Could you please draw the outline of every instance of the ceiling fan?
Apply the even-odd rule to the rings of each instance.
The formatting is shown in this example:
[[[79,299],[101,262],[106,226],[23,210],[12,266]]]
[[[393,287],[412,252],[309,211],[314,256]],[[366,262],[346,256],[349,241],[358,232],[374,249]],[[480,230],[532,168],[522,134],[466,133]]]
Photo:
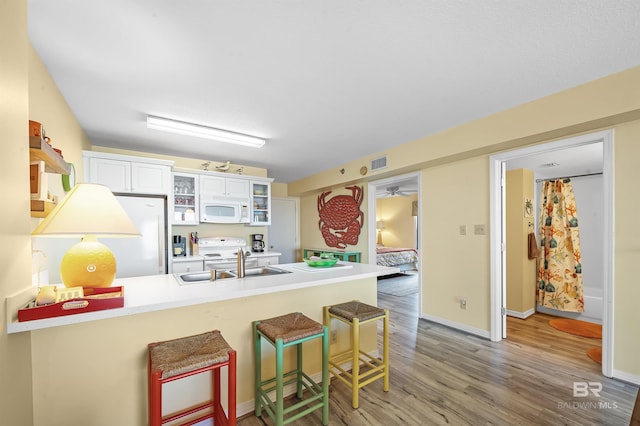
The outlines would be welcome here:
[[[381,197],[384,198],[392,197],[397,196],[401,196],[405,197],[417,192],[416,190],[401,190],[399,186],[391,186],[386,188],[386,190]]]

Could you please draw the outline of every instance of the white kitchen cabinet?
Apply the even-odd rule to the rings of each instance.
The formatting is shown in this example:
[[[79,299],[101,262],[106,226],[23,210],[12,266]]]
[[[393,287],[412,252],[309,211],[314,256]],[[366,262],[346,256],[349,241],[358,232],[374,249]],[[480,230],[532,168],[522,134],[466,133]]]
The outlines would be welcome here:
[[[83,155],[85,167],[85,182],[103,184],[110,188],[112,192],[150,194],[170,194],[171,171],[172,161],[104,153],[89,151],[84,151]]]
[[[193,174],[173,172],[172,175],[172,184],[173,192],[170,219],[173,225],[199,225],[199,180],[197,175]]]
[[[271,180],[251,180],[250,183],[251,187],[250,191],[251,195],[250,203],[251,207],[250,225],[259,226],[271,225]]]
[[[203,264],[203,260],[191,260],[187,261],[179,261],[181,262],[173,261],[173,273],[181,273],[200,272],[204,271]]]
[[[169,194],[170,180],[171,167],[163,165],[145,163],[131,162],[131,192],[149,194]]]
[[[95,183],[102,184],[110,188],[114,192],[131,192],[131,163],[126,161],[97,158],[89,158],[89,183]]]
[[[217,196],[223,196],[226,192],[226,180],[224,177],[206,176],[201,175],[199,178],[201,198],[206,199]]]
[[[212,199],[224,197],[242,198],[247,199],[250,193],[249,186],[249,180],[245,178],[236,178],[205,175],[200,175],[200,191],[201,199],[205,201]]]

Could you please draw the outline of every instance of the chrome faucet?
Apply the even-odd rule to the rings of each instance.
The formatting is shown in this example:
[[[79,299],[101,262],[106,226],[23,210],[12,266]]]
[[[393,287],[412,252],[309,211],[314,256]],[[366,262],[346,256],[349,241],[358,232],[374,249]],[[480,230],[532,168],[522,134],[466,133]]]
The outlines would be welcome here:
[[[247,252],[245,253],[242,249],[238,249],[237,256],[237,277],[240,278],[244,278],[245,276],[246,267],[245,262],[246,264],[246,257],[251,253]]]

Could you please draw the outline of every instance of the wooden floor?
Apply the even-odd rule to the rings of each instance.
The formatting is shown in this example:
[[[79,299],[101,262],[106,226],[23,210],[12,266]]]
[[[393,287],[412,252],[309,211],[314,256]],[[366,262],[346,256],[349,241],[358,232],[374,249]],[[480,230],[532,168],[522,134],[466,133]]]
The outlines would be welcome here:
[[[334,378],[330,386],[330,424],[335,425],[581,425],[628,425],[639,387],[601,376],[601,366],[586,356],[585,351],[601,342],[597,340],[570,335],[547,326],[548,316],[537,314],[526,320],[508,318],[508,340],[496,343],[418,318],[418,294],[402,297],[379,294],[379,306],[391,309],[391,381],[389,393],[383,393],[381,381],[370,384],[360,391],[360,409],[351,408],[350,389]],[[602,384],[601,396],[573,397],[574,382],[597,382]],[[273,425],[267,416],[246,415],[237,422],[239,426]],[[321,425],[321,413],[316,411],[290,425]]]

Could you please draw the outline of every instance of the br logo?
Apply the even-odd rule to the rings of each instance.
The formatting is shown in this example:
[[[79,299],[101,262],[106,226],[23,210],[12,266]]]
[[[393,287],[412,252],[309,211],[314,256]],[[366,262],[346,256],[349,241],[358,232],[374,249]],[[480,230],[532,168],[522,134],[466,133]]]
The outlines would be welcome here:
[[[573,382],[573,397],[586,397],[592,394],[596,397],[600,397],[600,393],[603,387],[602,383],[598,382]]]

